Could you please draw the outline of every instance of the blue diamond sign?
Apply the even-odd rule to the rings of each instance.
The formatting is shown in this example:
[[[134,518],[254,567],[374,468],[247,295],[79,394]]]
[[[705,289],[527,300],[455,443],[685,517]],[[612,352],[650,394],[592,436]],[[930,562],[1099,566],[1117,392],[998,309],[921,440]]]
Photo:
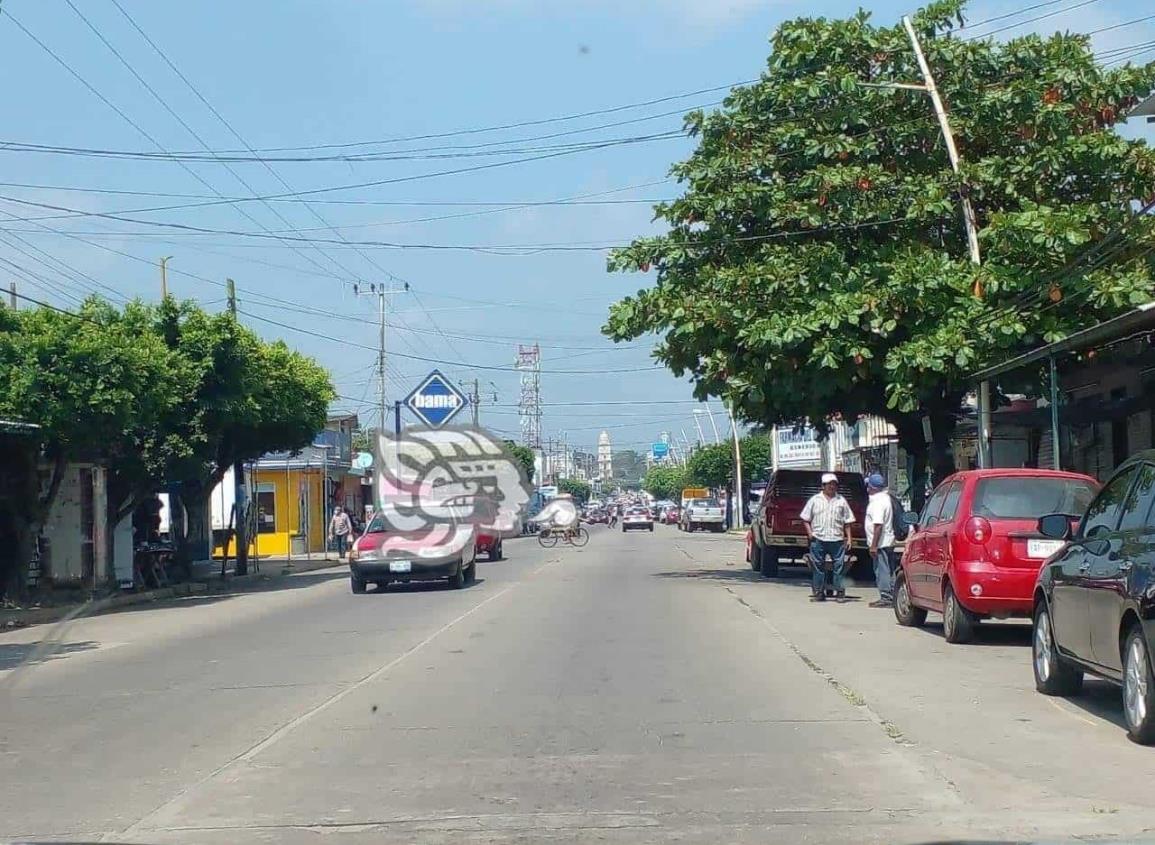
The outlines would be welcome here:
[[[438,371],[434,369],[403,402],[422,422],[432,428],[438,428],[445,425],[468,404],[467,398],[445,377]]]

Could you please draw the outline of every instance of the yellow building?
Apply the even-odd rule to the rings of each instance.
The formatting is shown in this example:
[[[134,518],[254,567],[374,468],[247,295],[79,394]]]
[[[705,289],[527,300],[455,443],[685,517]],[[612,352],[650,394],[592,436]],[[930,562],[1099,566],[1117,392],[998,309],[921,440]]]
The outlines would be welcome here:
[[[255,538],[254,553],[260,556],[286,557],[292,554],[324,551],[327,525],[327,519],[323,493],[321,467],[290,467],[283,470],[258,467],[254,473],[254,504],[257,510],[257,534]]]

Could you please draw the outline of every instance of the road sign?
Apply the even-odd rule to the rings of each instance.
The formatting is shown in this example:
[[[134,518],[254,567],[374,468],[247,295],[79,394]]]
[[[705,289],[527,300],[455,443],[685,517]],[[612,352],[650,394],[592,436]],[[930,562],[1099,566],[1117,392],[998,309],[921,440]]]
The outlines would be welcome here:
[[[665,459],[669,453],[669,444],[666,442],[656,442],[652,444],[652,455],[655,460]]]
[[[466,397],[445,377],[435,369],[409,395],[403,402],[421,421],[432,428],[440,428],[446,424],[469,403]]]

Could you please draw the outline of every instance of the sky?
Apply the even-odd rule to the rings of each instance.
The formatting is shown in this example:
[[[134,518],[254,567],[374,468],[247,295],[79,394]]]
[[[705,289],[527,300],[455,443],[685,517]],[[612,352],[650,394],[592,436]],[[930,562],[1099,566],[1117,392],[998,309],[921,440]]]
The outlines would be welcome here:
[[[683,112],[720,101],[727,86],[756,78],[767,60],[769,37],[781,21],[802,15],[846,16],[859,5],[831,0],[566,0],[276,0],[165,2],[138,0],[0,0],[0,53],[5,80],[0,142],[149,153],[128,158],[0,148],[0,277],[26,295],[70,309],[92,291],[114,300],[160,298],[159,258],[169,256],[169,290],[213,309],[225,308],[225,278],[236,280],[241,320],[267,338],[280,338],[330,368],[340,397],[334,409],[355,410],[371,425],[376,417],[377,303],[368,286],[388,288],[387,399],[401,399],[435,366],[461,386],[479,380],[482,424],[503,435],[518,436],[519,375],[513,369],[518,343],[541,345],[543,434],[592,451],[599,429],[609,430],[616,448],[644,448],[663,431],[713,439],[707,416],[695,419],[691,386],[654,363],[649,339],[615,346],[600,334],[610,303],[653,282],[646,274],[607,274],[605,247],[655,232],[650,204],[678,194],[667,169],[693,149],[679,131]],[[1155,20],[1127,23],[1153,13],[1146,0],[1062,0],[987,27],[1022,25],[999,34],[1114,27],[1093,37],[1096,51],[1155,41]],[[331,160],[243,162],[157,160],[153,154],[251,150],[265,157]],[[973,3],[972,22],[1015,11],[1039,0]],[[879,21],[896,20],[912,8],[887,0],[867,6]],[[331,157],[372,152],[379,161],[333,161]],[[163,227],[95,217],[95,213],[170,224]],[[711,409],[725,437],[723,406],[715,400]],[[600,149],[571,146],[596,139],[616,142]],[[491,156],[496,141],[523,152]],[[203,233],[171,226],[197,227],[244,234]]]

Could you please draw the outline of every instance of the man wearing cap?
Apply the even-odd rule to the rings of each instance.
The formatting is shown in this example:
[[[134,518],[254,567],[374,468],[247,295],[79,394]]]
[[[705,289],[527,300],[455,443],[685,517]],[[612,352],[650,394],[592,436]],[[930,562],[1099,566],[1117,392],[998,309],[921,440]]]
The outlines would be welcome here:
[[[894,602],[893,591],[894,554],[895,535],[893,523],[894,513],[885,478],[877,472],[870,475],[866,480],[869,501],[864,520],[865,533],[873,561],[877,587],[879,591],[879,599],[869,605],[875,608],[891,608]]]
[[[824,473],[821,477],[821,490],[809,499],[800,514],[810,542],[810,554],[814,562],[812,588],[814,601],[825,601],[825,578],[824,563],[828,553],[833,560],[833,586],[839,601],[844,600],[843,570],[846,552],[850,545],[851,532],[854,516],[846,499],[838,493],[838,479],[834,473]]]

